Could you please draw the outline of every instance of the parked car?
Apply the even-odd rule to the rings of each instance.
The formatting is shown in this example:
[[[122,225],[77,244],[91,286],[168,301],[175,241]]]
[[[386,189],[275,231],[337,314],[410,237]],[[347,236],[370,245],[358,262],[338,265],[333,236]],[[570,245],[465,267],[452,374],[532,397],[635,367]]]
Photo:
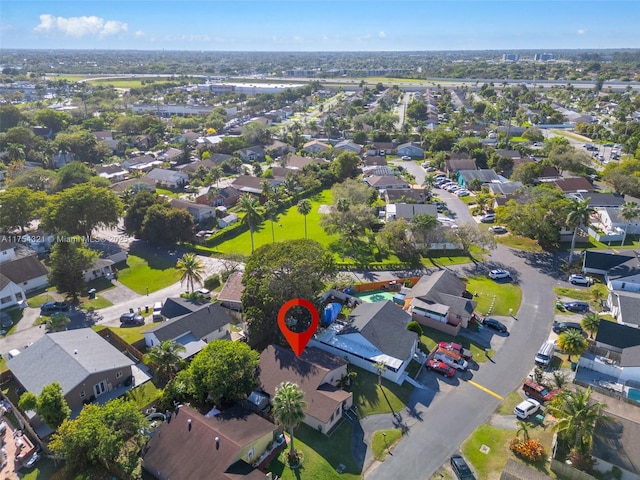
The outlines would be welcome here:
[[[470,360],[473,358],[473,354],[470,350],[466,349],[461,345],[456,343],[450,342],[439,342],[438,347],[443,349],[450,350],[457,353],[462,356],[465,360]]]
[[[527,418],[531,415],[539,411],[541,406],[540,402],[534,399],[530,398],[525,400],[519,404],[514,408],[514,413],[516,417],[523,420]]]
[[[4,330],[9,329],[13,326],[13,322],[10,315],[8,313],[4,312],[0,312],[0,327]]]
[[[490,278],[494,280],[511,278],[510,272],[506,270],[502,269],[495,269],[490,271],[488,275],[489,277]]]
[[[65,302],[50,301],[42,304],[40,308],[41,308],[41,313],[46,313],[61,312],[69,310],[69,304]]]
[[[574,285],[578,285],[589,286],[593,284],[594,280],[590,277],[579,274],[572,274],[569,278],[569,282]]]
[[[421,166],[424,168],[426,168],[430,166],[430,162],[428,161],[426,161],[421,164]]]
[[[495,319],[490,317],[485,317],[482,322],[482,325],[488,328],[490,328],[502,333],[507,333],[507,328],[504,324],[499,321]]]
[[[457,370],[466,371],[468,367],[468,364],[466,360],[462,359],[460,355],[456,353],[449,350],[442,349],[438,349],[434,356],[435,359]]]
[[[469,196],[471,192],[463,188],[456,191],[455,190],[455,195],[459,197]]]
[[[411,157],[406,155],[405,155],[400,158],[405,161],[411,160]]]
[[[503,226],[490,226],[488,230],[493,233],[496,234],[503,234],[507,233],[507,229]]]
[[[483,223],[493,223],[495,220],[495,214],[491,214],[493,213],[489,214],[486,214],[481,217],[480,220]]]
[[[196,293],[200,296],[208,300],[212,299],[211,298],[211,291],[205,288],[202,288],[196,291]]]
[[[126,325],[142,325],[146,322],[142,315],[129,312],[121,315],[120,320],[121,324]]]
[[[574,322],[560,322],[554,321],[552,328],[553,332],[559,334],[571,329],[577,330],[581,332],[583,331],[582,327],[580,323]]]
[[[434,359],[430,359],[427,364],[427,368],[433,371],[449,378],[453,377],[455,374],[455,370],[444,363],[440,361]]]
[[[429,167],[427,167],[426,170],[428,172],[433,172],[437,170],[435,167],[431,166]]]
[[[576,313],[580,313],[589,311],[589,304],[585,302],[577,301],[574,301],[570,302],[565,302],[564,304],[564,308],[569,311],[572,312]]]
[[[476,478],[472,472],[470,468],[462,456],[455,454],[450,457],[451,468],[456,475],[459,480],[476,480]]]
[[[40,457],[40,453],[38,452],[34,452],[25,462],[23,465],[26,468],[30,468],[32,467],[39,461]]]
[[[549,390],[543,386],[538,384],[531,380],[527,380],[523,385],[522,389],[527,396],[532,398],[536,400],[541,403],[550,401],[557,395],[562,391],[561,389]]]

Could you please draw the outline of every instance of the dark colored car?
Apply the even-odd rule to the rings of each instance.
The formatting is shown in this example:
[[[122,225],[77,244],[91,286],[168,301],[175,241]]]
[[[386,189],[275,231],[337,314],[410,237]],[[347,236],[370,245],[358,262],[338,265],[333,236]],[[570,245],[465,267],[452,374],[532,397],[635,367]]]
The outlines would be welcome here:
[[[582,332],[582,328],[580,324],[576,322],[554,322],[552,328],[553,332],[559,334],[564,332],[567,330],[572,329],[577,330]]]
[[[476,480],[476,478],[468,465],[462,456],[455,454],[450,457],[450,462],[452,469],[456,475],[459,480]]]
[[[507,328],[504,324],[493,318],[489,317],[483,319],[482,324],[486,327],[490,328],[502,333],[507,333]]]
[[[542,403],[550,401],[557,395],[563,391],[561,389],[549,390],[543,386],[538,384],[531,380],[526,380],[522,388],[526,395],[537,400]]]
[[[50,301],[42,304],[40,308],[42,313],[68,311],[69,305],[65,302]]]
[[[569,311],[576,313],[580,313],[589,311],[589,304],[585,302],[577,301],[571,301],[573,302],[568,302],[564,303],[564,308]]]
[[[121,315],[120,320],[121,324],[126,325],[143,325],[145,322],[144,317],[141,315],[133,313],[126,313]]]
[[[4,329],[9,329],[13,326],[13,322],[9,314],[5,312],[1,312],[0,315],[0,326]]]
[[[434,359],[430,359],[427,364],[427,368],[433,371],[442,375],[450,378],[454,376],[455,370],[444,363]]]

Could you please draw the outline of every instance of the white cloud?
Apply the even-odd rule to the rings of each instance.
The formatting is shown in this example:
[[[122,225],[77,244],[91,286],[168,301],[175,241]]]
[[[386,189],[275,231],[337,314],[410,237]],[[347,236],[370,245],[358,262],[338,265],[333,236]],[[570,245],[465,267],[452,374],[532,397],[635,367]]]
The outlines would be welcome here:
[[[386,38],[387,35],[386,34],[384,31],[380,31],[382,32],[379,32],[378,37],[381,38]]]
[[[141,30],[137,30],[134,35],[138,38],[141,38],[146,36],[146,34]]]
[[[577,34],[580,35],[582,35],[586,33],[586,30],[584,29],[579,29],[578,31],[577,29]]]
[[[114,35],[128,30],[128,24],[115,20],[106,20],[100,17],[94,16],[70,17],[59,17],[49,14],[40,15],[40,24],[33,28],[37,32],[59,32],[71,37],[96,36],[102,37]]]

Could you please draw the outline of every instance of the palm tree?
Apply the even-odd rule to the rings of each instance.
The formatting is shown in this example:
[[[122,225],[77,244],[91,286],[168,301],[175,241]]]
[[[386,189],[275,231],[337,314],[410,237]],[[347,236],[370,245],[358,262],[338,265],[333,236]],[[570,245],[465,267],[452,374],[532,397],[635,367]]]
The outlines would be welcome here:
[[[568,263],[571,264],[573,260],[576,239],[578,230],[581,225],[589,225],[590,220],[590,216],[595,210],[589,206],[590,198],[587,198],[583,201],[573,200],[566,221],[567,225],[574,228],[571,245],[569,259]]]
[[[289,456],[290,461],[295,461],[296,455],[294,444],[294,428],[305,418],[304,410],[308,404],[304,400],[304,392],[300,389],[298,385],[292,382],[283,382],[276,388],[272,403],[272,414],[277,423],[283,426],[289,433],[291,441]]]
[[[242,219],[242,223],[246,224],[250,230],[251,244],[251,252],[254,253],[254,234],[255,230],[262,219],[259,202],[257,198],[249,194],[245,194],[240,197],[238,204],[241,211],[245,213]]]
[[[386,371],[387,367],[385,363],[379,361],[374,364],[378,374],[378,385],[381,385],[382,377],[383,372]]]
[[[428,197],[431,193],[433,189],[433,188],[436,184],[436,179],[435,174],[431,173],[428,173],[425,177],[424,182],[423,180],[423,185],[425,188]]]
[[[589,338],[593,338],[593,334],[597,333],[598,329],[601,319],[597,313],[593,312],[590,312],[585,315],[581,321],[581,325],[584,330],[589,333]]]
[[[183,364],[183,360],[178,353],[184,352],[186,348],[173,340],[166,340],[161,343],[156,345],[145,354],[143,358],[145,364],[152,364],[156,366],[155,374],[158,380],[163,382],[171,380],[175,375],[178,368]]]
[[[585,352],[588,347],[588,343],[581,331],[573,329],[569,329],[559,335],[558,340],[558,346],[560,349],[568,354],[568,361],[571,362],[571,355],[580,355]]]
[[[594,402],[590,401],[591,389],[590,387],[585,390],[579,389],[575,391],[567,390],[563,391],[551,405],[550,412],[559,421],[554,425],[553,430],[558,432],[568,443],[570,448],[574,448],[581,453],[589,453],[594,437],[602,432],[597,428],[599,424],[607,423],[609,419],[604,412],[606,405],[600,402]]]
[[[620,212],[619,214],[626,222],[622,241],[621,246],[624,246],[627,234],[628,227],[633,219],[640,216],[640,206],[635,202],[627,202],[620,207]]]
[[[265,212],[264,214],[265,218],[271,221],[272,239],[272,243],[275,243],[274,224],[278,219],[278,204],[272,200],[268,200],[264,205]]]
[[[270,180],[266,178],[264,178],[261,182],[261,194],[264,199],[270,199],[273,191],[273,187]]]
[[[305,239],[308,238],[307,231],[307,224],[306,217],[311,211],[312,206],[309,199],[301,199],[297,204],[297,210],[304,218],[304,223]]]
[[[220,179],[224,176],[224,172],[221,166],[216,165],[210,169],[210,172],[212,180],[216,182],[216,185],[219,189],[219,183]]]
[[[589,290],[591,297],[597,304],[602,311],[602,300],[608,296],[608,289],[603,285],[592,285]]]
[[[520,437],[519,436],[521,432],[523,434],[523,438],[525,442],[529,440],[530,436],[529,435],[529,430],[531,427],[529,423],[528,422],[520,421],[520,420],[516,422],[518,427],[518,429],[516,432],[516,437]]]
[[[193,253],[186,253],[176,262],[176,268],[181,274],[180,280],[181,284],[186,281],[188,290],[192,292],[195,291],[195,283],[202,283],[202,276],[205,270],[203,262]]]

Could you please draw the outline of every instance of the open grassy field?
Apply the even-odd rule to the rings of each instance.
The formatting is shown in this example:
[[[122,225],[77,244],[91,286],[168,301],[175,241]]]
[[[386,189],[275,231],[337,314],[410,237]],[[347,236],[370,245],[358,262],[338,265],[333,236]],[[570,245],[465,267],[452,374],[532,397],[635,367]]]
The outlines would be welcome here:
[[[159,85],[177,81],[179,79],[172,80],[165,77],[152,77],[146,78],[142,79],[125,78],[119,79],[109,79],[103,78],[92,80],[88,80],[88,83],[96,85],[110,86],[116,88],[139,88],[146,85],[153,84]]]
[[[551,131],[555,134],[576,140],[581,141],[590,142],[591,140],[590,138],[585,136],[559,129],[552,129]]]
[[[145,331],[157,325],[152,322],[147,321],[144,325],[133,327],[119,328],[121,327],[109,327],[110,329],[128,343],[132,344],[143,339]],[[99,325],[92,327],[95,331],[101,330],[108,327],[102,325]]]
[[[514,313],[518,311],[522,297],[522,292],[519,286],[512,283],[499,283],[487,277],[481,276],[468,278],[467,289],[478,303],[476,310],[483,314],[487,313],[495,296],[495,304],[491,313],[493,315],[508,315],[510,310]]]
[[[378,384],[378,379],[377,375],[354,366],[349,366],[350,370],[354,371],[358,374],[353,380],[352,386],[348,388],[353,394],[353,404],[357,409],[357,414],[361,418],[374,414],[398,412],[404,408],[409,399],[410,394],[413,389],[407,382],[400,386],[383,378],[381,387]]]
[[[177,257],[168,255],[167,251],[142,246],[138,247],[132,246],[126,261],[126,265],[117,264],[118,272],[118,280],[125,285],[140,294],[147,294],[147,287],[150,293],[166,287],[175,283],[179,280],[180,274],[175,268]]]

